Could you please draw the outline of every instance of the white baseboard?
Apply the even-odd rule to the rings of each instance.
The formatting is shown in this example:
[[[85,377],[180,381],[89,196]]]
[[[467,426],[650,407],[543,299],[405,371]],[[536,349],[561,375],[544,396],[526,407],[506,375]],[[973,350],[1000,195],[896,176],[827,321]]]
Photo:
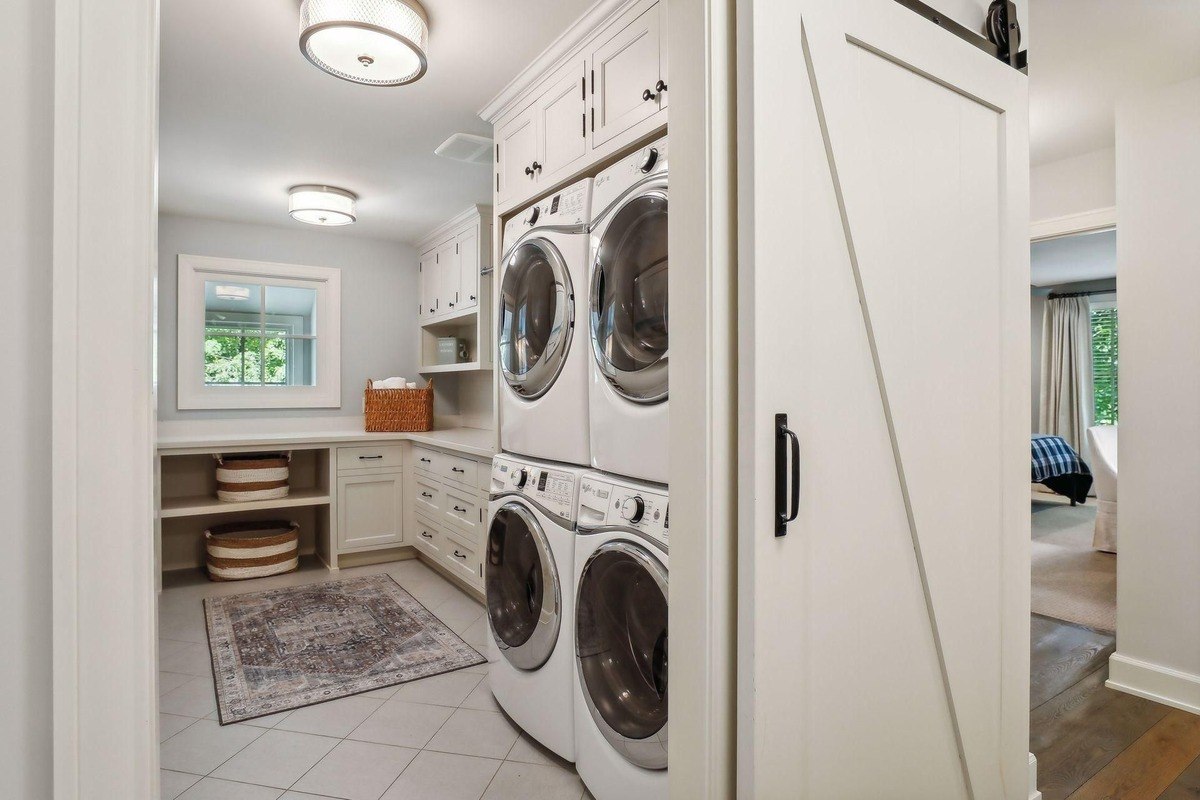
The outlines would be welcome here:
[[[1029,791],[1028,800],[1042,800],[1042,795],[1037,786],[1037,759],[1031,752],[1029,755]]]
[[[1126,656],[1115,652],[1109,659],[1109,677],[1106,683],[1107,687],[1200,715],[1200,676]]]

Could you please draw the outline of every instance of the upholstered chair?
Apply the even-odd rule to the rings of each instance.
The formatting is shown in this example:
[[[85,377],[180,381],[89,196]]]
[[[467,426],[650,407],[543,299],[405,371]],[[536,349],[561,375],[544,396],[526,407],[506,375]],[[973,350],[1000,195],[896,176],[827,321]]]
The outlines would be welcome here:
[[[1091,426],[1087,432],[1092,462],[1090,466],[1094,476],[1098,505],[1093,544],[1094,549],[1115,554],[1117,550],[1117,453],[1118,429],[1116,425]]]

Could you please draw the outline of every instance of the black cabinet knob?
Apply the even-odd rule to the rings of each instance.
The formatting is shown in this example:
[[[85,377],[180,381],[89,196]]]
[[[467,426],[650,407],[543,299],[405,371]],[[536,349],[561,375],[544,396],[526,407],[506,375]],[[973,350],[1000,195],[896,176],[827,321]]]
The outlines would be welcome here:
[[[540,172],[542,169],[542,165],[536,161],[532,163],[532,168],[536,171]]]
[[[524,171],[524,173],[528,176],[532,176],[534,173],[534,169],[531,167],[526,167]]]
[[[659,93],[666,91],[668,87],[666,83],[660,79],[657,82],[655,88]]]
[[[643,101],[649,101],[654,99],[656,95],[649,89],[645,89],[642,94]]]

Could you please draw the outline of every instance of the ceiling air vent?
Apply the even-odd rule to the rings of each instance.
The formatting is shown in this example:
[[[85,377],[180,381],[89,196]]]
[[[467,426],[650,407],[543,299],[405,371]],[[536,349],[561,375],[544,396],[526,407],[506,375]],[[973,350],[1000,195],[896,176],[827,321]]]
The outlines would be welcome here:
[[[481,136],[464,133],[455,133],[448,138],[435,149],[436,155],[453,160],[482,165],[490,165],[492,160],[492,140]]]

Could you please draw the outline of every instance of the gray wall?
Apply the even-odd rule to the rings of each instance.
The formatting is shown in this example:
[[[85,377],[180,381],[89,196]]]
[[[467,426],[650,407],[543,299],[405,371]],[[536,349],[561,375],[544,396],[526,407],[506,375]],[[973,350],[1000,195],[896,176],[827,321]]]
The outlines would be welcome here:
[[[17,0],[4,4],[5,18],[0,28],[0,48],[9,64],[38,64],[39,68],[10,68],[0,73],[4,115],[0,130],[0,171],[12,202],[0,220],[0,264],[6,285],[0,295],[0,321],[6,346],[0,350],[0,405],[5,411],[0,430],[0,505],[4,510],[4,568],[0,588],[0,639],[5,645],[0,661],[0,682],[5,692],[4,712],[0,717],[0,797],[38,799],[51,797],[51,525],[50,442],[52,200],[53,70],[45,67],[53,58],[53,4],[44,0]]]
[[[416,319],[418,256],[412,247],[398,242],[375,240],[312,228],[259,226],[163,214],[159,221],[158,352],[158,407],[160,420],[244,417],[338,416],[360,414],[363,385],[368,377],[402,375],[416,381],[418,331]],[[269,409],[181,411],[177,408],[176,326],[177,312],[177,256],[181,254],[214,256],[340,268],[342,272],[342,387],[341,409]],[[455,397],[439,396],[439,413],[454,413]]]

